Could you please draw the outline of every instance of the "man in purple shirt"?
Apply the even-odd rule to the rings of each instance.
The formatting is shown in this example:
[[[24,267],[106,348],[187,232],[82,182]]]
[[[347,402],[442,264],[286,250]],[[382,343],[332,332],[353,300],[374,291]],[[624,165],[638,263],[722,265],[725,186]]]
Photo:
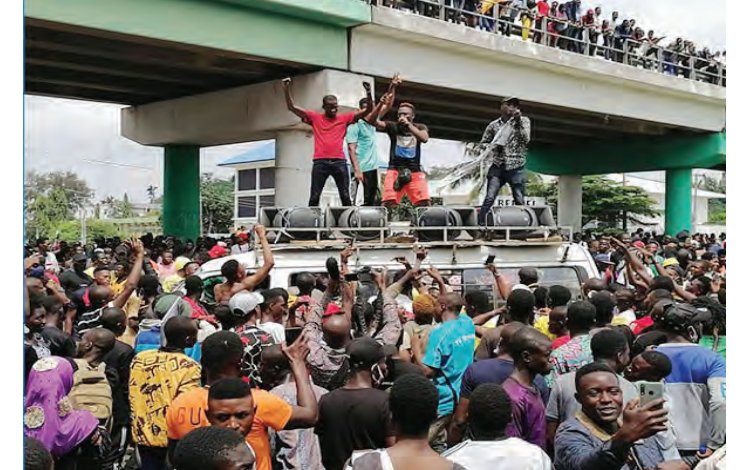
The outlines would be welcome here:
[[[546,428],[545,404],[540,391],[534,383],[536,375],[548,375],[552,369],[549,359],[552,352],[552,343],[545,335],[533,328],[526,326],[515,333],[509,342],[509,350],[513,359],[514,369],[510,376],[503,382],[503,387],[511,399],[513,410],[513,417],[512,422],[507,429],[507,436],[517,437],[544,449]]]

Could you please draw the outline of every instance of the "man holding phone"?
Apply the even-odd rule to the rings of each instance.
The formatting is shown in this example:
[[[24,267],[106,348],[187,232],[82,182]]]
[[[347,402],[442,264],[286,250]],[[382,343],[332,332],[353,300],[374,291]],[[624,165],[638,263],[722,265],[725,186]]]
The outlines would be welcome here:
[[[662,408],[663,398],[653,401],[641,407],[636,398],[623,407],[623,396],[617,372],[606,364],[592,363],[577,370],[575,378],[578,399],[582,409],[572,418],[560,425],[555,442],[555,470],[585,470],[618,469],[625,470],[671,468],[688,468],[680,461],[666,461],[652,436],[667,429],[667,411]]]

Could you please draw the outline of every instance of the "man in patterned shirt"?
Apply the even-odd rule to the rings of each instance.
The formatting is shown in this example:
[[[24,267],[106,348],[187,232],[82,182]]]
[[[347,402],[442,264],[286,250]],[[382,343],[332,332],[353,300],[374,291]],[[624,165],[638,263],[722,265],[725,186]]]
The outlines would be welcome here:
[[[567,343],[553,351],[550,360],[553,370],[546,377],[548,388],[552,389],[557,376],[574,371],[589,363],[593,362],[593,356],[591,352],[591,342],[590,329],[594,326],[596,317],[596,310],[593,304],[587,300],[568,303],[567,316],[567,324],[571,339]]]
[[[486,225],[486,217],[492,206],[500,190],[506,183],[510,184],[515,205],[524,205],[525,168],[526,164],[527,147],[530,140],[530,118],[521,115],[519,100],[515,97],[506,99],[501,104],[501,117],[489,124],[484,133],[481,144],[487,144],[492,154],[493,163],[487,175],[487,188],[486,195],[478,216],[478,221],[481,226]]]

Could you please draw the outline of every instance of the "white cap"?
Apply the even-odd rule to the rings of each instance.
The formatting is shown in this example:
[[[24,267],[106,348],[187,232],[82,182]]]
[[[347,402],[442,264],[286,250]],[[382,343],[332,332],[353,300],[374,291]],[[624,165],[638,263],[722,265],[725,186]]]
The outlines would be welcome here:
[[[250,292],[242,291],[232,296],[228,304],[231,311],[234,315],[244,316],[250,313],[257,308],[257,307],[264,302],[263,296],[257,292]],[[238,310],[241,313],[233,313]]]

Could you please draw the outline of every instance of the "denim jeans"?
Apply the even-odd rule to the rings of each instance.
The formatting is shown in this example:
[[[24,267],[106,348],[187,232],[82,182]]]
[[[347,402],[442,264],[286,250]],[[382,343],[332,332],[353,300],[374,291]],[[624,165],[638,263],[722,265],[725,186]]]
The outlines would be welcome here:
[[[352,176],[352,196],[351,200],[355,201],[357,198],[357,191],[363,190],[364,199],[363,206],[369,207],[370,206],[377,206],[377,202],[379,186],[378,171],[376,170],[363,172],[363,183],[360,182]]]
[[[337,186],[342,206],[351,206],[350,191],[350,184],[349,171],[345,159],[318,159],[313,162],[311,182],[311,192],[309,200],[309,207],[315,207],[319,206],[320,199],[327,179],[332,176]]]
[[[486,218],[488,213],[491,209],[500,190],[507,183],[510,185],[515,206],[516,205],[524,205],[525,167],[507,171],[503,165],[499,167],[494,164],[490,169],[487,176],[487,187],[485,199],[478,215],[478,223],[481,227],[486,225]]]

